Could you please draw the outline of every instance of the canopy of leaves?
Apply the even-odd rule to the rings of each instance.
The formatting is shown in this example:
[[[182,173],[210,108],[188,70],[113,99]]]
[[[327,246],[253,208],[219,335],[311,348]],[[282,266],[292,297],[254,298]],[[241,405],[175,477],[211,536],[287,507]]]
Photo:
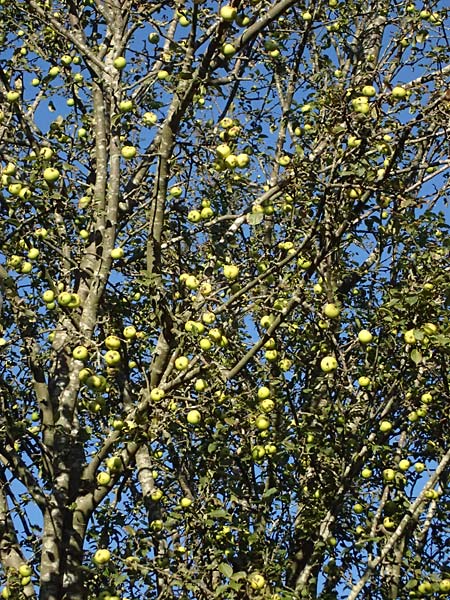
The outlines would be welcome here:
[[[444,2],[428,2],[425,8],[391,0],[303,2],[280,0],[134,2],[130,0],[0,0],[0,143],[1,177],[0,200],[0,576],[4,598],[49,600],[182,599],[392,599],[444,595],[450,591],[449,544],[449,282],[448,200],[450,88],[449,14]]]

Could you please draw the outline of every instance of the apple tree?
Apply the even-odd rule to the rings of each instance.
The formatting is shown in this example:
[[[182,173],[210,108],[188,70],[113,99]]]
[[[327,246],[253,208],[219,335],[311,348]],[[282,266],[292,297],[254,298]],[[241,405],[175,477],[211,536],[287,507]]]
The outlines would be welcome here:
[[[236,0],[228,4],[205,0],[134,1],[130,0],[0,0],[0,215],[0,580],[2,597],[16,600],[247,599],[265,600],[443,597],[450,593],[449,544],[450,326],[448,313],[450,282],[448,229],[450,80],[449,13],[445,2],[344,1]]]

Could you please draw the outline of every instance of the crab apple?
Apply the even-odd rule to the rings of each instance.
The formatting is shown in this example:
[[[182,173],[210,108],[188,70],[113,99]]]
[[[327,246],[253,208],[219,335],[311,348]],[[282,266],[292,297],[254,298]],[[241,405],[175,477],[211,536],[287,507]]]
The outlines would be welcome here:
[[[402,99],[406,97],[408,93],[406,89],[404,87],[400,86],[395,86],[392,90],[391,92],[391,96],[396,99]]]
[[[105,486],[109,484],[111,480],[111,477],[109,473],[105,471],[100,471],[97,475],[96,479],[98,484],[102,486]]]
[[[229,264],[231,265],[224,265],[223,269],[223,273],[226,279],[231,280],[235,280],[239,275],[239,267],[235,265]]]
[[[103,565],[110,561],[111,555],[110,551],[107,549],[100,549],[95,552],[95,553],[93,557],[93,562],[98,565]]]
[[[257,590],[263,590],[266,585],[266,581],[264,577],[260,574],[258,573],[253,573],[248,577],[248,581],[252,589]]]
[[[373,336],[370,331],[366,330],[361,330],[358,334],[358,340],[363,344],[367,344],[371,342],[373,338]]]
[[[367,387],[370,385],[371,381],[369,377],[365,376],[361,376],[360,378],[359,376],[358,382],[361,387]]]
[[[365,479],[367,479],[371,477],[372,475],[372,470],[368,468],[364,468],[361,472],[361,476]]]
[[[175,361],[175,368],[180,371],[183,371],[187,369],[189,365],[189,359],[185,356],[179,356]]]
[[[30,577],[32,573],[32,569],[30,565],[26,564],[21,564],[23,565],[20,565],[18,570],[19,574],[23,577]]]
[[[135,338],[137,333],[136,328],[132,325],[128,326],[126,326],[123,330],[123,334],[124,338],[128,340],[133,339]]]
[[[255,419],[255,423],[256,427],[259,431],[263,431],[267,430],[270,426],[270,420],[264,415],[257,415],[259,416]]]
[[[153,125],[157,123],[158,119],[157,115],[153,112],[149,111],[150,112],[145,112],[142,117],[142,122],[143,120],[144,125],[149,126]]]
[[[338,364],[336,358],[333,356],[325,356],[321,361],[320,366],[322,371],[326,373],[332,372],[333,371],[337,368]]]
[[[230,43],[226,43],[222,45],[222,52],[224,56],[229,57],[233,56],[236,52],[236,49],[234,45]]]
[[[88,358],[89,352],[88,354],[88,349],[84,346],[80,345],[75,347],[72,353],[73,358],[76,360],[84,361]]]
[[[207,338],[202,338],[199,343],[200,348],[205,351],[209,351],[210,350],[212,346],[212,342]]]
[[[49,303],[53,302],[55,298],[55,293],[52,291],[54,290],[47,290],[43,292],[42,297],[42,298],[45,303]]]
[[[115,350],[108,350],[103,357],[107,365],[111,367],[117,366],[121,361],[121,356],[119,352]]]
[[[188,289],[194,290],[198,288],[200,284],[198,278],[192,275],[189,275],[185,280],[185,284]]]
[[[324,306],[323,310],[323,313],[329,318],[337,318],[339,315],[341,311],[340,307],[336,304],[334,303],[328,303]]]
[[[236,18],[237,14],[237,10],[236,8],[229,5],[225,5],[221,7],[220,12],[220,16],[224,21],[231,22]]]
[[[411,464],[409,460],[407,459],[403,459],[399,461],[398,465],[399,469],[403,471],[407,471],[410,468]]]
[[[178,186],[173,186],[169,191],[169,192],[173,198],[179,198],[182,194],[182,188]]]
[[[20,99],[20,94],[19,92],[14,90],[11,90],[6,93],[6,100],[11,103],[13,103]]]
[[[113,66],[118,70],[123,70],[125,67],[127,63],[126,59],[122,56],[117,56],[113,61]]]
[[[131,159],[135,157],[137,153],[137,150],[134,146],[130,145],[126,145],[122,147],[121,152],[122,157],[126,159]]]
[[[48,168],[44,169],[43,174],[44,180],[48,183],[53,183],[60,177],[60,173],[57,168],[51,167],[46,167]]]
[[[157,74],[157,79],[162,80],[166,80],[168,79],[170,75],[168,71],[166,70],[159,70]]]
[[[118,456],[113,456],[106,459],[106,465],[110,472],[119,472],[122,470],[123,466],[121,458]]]
[[[182,508],[187,508],[191,506],[192,505],[192,501],[191,499],[187,497],[183,497],[180,501],[180,504]]]
[[[150,495],[151,499],[155,502],[158,502],[163,496],[164,495],[162,490],[158,488],[157,488],[153,490]]]
[[[112,259],[117,260],[122,259],[124,256],[124,252],[123,248],[119,247],[118,247],[116,248],[115,248],[110,251],[110,255]]]
[[[362,91],[363,96],[370,97],[372,97],[376,95],[376,90],[374,86],[370,85],[367,85],[363,87],[361,91]]]
[[[194,409],[189,411],[186,418],[188,423],[192,425],[196,425],[200,423],[201,421],[201,414],[199,411]]]
[[[260,400],[262,400],[266,399],[270,397],[271,393],[269,388],[265,386],[262,386],[262,387],[258,389],[257,395]]]
[[[202,218],[201,213],[200,211],[194,209],[194,210],[189,211],[189,212],[187,216],[188,220],[193,223],[197,223],[201,221]]]
[[[105,338],[105,346],[110,350],[115,350],[119,349],[121,345],[121,341],[120,338],[114,335],[110,335]]]
[[[165,392],[163,389],[156,387],[158,388],[153,388],[150,393],[150,399],[153,401],[158,401],[164,398],[165,396]]]
[[[392,430],[392,426],[393,427],[391,422],[386,420],[382,420],[379,426],[379,430],[384,433],[386,433]]]
[[[352,100],[352,107],[354,111],[359,113],[362,114],[367,114],[371,111],[371,107],[366,96],[362,96],[356,98]]]
[[[394,480],[395,478],[395,471],[392,469],[388,468],[383,470],[383,478],[384,480],[389,482]]]

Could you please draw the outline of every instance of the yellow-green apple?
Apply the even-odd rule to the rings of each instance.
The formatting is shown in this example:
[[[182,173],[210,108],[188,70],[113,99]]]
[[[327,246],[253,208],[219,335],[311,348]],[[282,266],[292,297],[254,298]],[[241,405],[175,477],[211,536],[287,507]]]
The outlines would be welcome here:
[[[100,549],[95,552],[95,553],[93,557],[93,562],[98,565],[103,565],[110,561],[111,555],[110,551],[107,549]]]
[[[125,57],[121,56],[117,56],[113,61],[113,65],[117,70],[121,70],[124,69],[127,63]]]
[[[201,413],[197,410],[194,409],[189,411],[186,418],[188,423],[192,425],[196,425],[200,423],[201,421]]]
[[[175,361],[175,368],[178,370],[183,371],[187,369],[189,365],[189,359],[185,356],[179,356]]]
[[[110,335],[105,338],[105,345],[107,349],[112,350],[117,350],[119,349],[121,345],[121,341],[119,337],[115,335]]]
[[[77,346],[73,349],[72,355],[75,360],[83,361],[87,360],[88,356],[89,355],[88,350],[85,346],[81,345]]]
[[[358,334],[358,340],[363,344],[367,344],[371,342],[373,338],[373,336],[370,331],[363,329]]]
[[[131,159],[135,157],[137,153],[137,149],[134,146],[130,145],[126,145],[122,147],[121,152],[122,157],[126,159]]]
[[[320,366],[322,371],[326,373],[332,372],[333,371],[337,368],[338,364],[336,358],[333,356],[325,356],[321,361]]]
[[[44,180],[48,183],[53,183],[60,177],[60,173],[59,170],[53,167],[46,167],[48,168],[44,169],[43,174]]]
[[[108,366],[113,367],[119,365],[121,361],[121,357],[120,353],[116,350],[108,350],[103,357],[105,361]]]

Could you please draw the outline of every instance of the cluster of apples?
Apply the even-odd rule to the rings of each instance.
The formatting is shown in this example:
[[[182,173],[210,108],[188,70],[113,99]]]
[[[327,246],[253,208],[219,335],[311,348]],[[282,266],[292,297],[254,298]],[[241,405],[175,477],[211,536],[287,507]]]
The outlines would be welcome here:
[[[221,142],[215,149],[216,156],[212,167],[217,171],[234,170],[237,168],[243,168],[247,167],[250,161],[250,157],[248,153],[244,151],[239,153],[235,153],[236,142],[241,130],[240,124],[235,120],[229,117],[224,117],[219,124],[221,128],[219,135]]]

